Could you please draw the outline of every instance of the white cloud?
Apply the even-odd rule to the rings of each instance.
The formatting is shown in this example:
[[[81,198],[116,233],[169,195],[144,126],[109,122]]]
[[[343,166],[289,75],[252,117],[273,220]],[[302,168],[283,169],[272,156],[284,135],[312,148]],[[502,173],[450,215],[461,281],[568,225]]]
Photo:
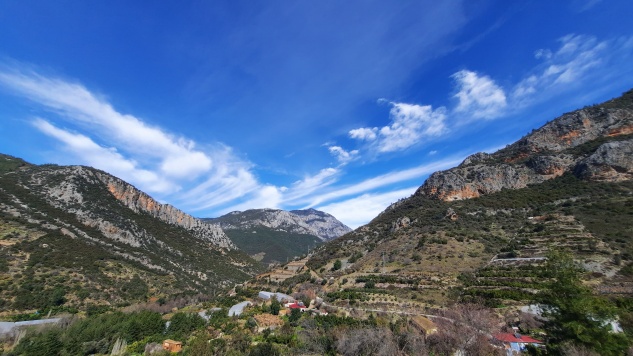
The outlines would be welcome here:
[[[430,105],[424,106],[412,104],[400,103],[391,102],[392,108],[390,112],[391,125],[380,128],[360,128],[349,131],[349,137],[357,139],[371,141],[377,151],[384,153],[404,150],[419,143],[424,138],[442,135],[447,130],[444,122],[446,118],[445,110],[442,106],[434,111]]]
[[[347,196],[364,193],[378,188],[422,177],[438,170],[446,169],[457,165],[463,160],[463,156],[458,159],[450,158],[405,170],[392,172],[374,177],[354,184],[321,194],[315,196],[307,197],[307,204],[306,208],[312,207]],[[423,184],[420,180],[419,185]]]
[[[178,185],[161,177],[155,173],[144,169],[139,168],[137,163],[122,156],[116,149],[103,147],[99,145],[86,136],[79,134],[69,132],[56,127],[41,118],[38,118],[33,121],[33,125],[43,133],[64,143],[69,151],[74,154],[85,164],[108,172],[124,180],[135,182],[140,188],[149,192],[160,193],[172,193],[180,189]]]
[[[252,194],[265,190],[251,171],[252,165],[234,155],[230,147],[220,144],[212,144],[204,151],[197,148],[195,142],[172,134],[159,127],[153,126],[136,117],[116,111],[111,104],[91,92],[82,85],[56,78],[46,77],[32,71],[17,67],[7,68],[0,68],[0,83],[15,94],[20,95],[50,110],[58,119],[62,119],[73,126],[73,132],[60,129],[42,118],[34,121],[34,126],[44,133],[62,142],[66,150],[83,163],[102,169],[118,176],[146,191],[163,194],[160,199],[165,200],[165,195],[179,191],[178,202],[180,207],[196,210],[221,206],[237,198],[249,199]]]
[[[328,146],[328,149],[331,154],[336,157],[340,164],[345,164],[356,158],[359,152],[358,150],[347,151],[342,148],[343,147],[337,146]]]
[[[308,176],[301,180],[294,182],[286,191],[284,198],[284,202],[292,202],[298,199],[311,195],[314,191],[319,191],[331,185],[337,181],[337,176],[341,173],[339,169],[334,168],[329,168],[321,169],[318,174],[312,176]]]
[[[506,106],[506,95],[502,88],[497,85],[490,77],[484,75],[480,75],[475,72],[467,70],[462,70],[450,76],[457,82],[458,92],[454,95],[458,100],[458,104],[454,111],[461,113],[465,113],[469,115],[473,118],[492,119],[501,115]]]
[[[356,228],[367,223],[383,211],[387,207],[391,204],[402,198],[407,197],[414,193],[418,187],[409,187],[409,188],[392,191],[386,193],[366,194],[347,200],[317,207],[318,210],[324,211],[334,216],[343,223],[352,228]]]
[[[547,49],[540,49],[536,51],[534,55],[536,59],[549,59],[552,57],[552,53],[551,50]]]
[[[220,214],[221,215],[234,211],[242,211],[252,209],[257,209],[270,208],[275,209],[279,208],[282,198],[282,193],[283,189],[270,185],[266,185],[259,187],[253,197],[246,201],[237,205],[232,206],[223,210]]]
[[[118,112],[107,102],[97,97],[82,85],[65,81],[60,79],[46,77],[30,71],[15,70],[0,72],[0,82],[17,93],[60,114],[68,120],[81,125],[86,129],[100,135],[106,136],[108,140],[119,146],[124,147],[127,151],[160,161],[161,174],[177,178],[194,178],[208,171],[212,165],[212,158],[196,149],[193,141],[175,137],[159,128],[151,126],[136,117]]]
[[[600,68],[609,69],[605,66],[609,60],[617,57],[620,52],[631,52],[631,39],[598,41],[596,37],[591,36],[570,34],[559,39],[560,46],[555,52],[548,49],[541,49],[536,52],[538,58],[543,60],[542,64],[538,66],[523,80],[516,84],[512,93],[512,97],[516,102],[524,104],[538,94],[545,95],[554,91],[565,90],[582,84],[583,79],[591,75]],[[538,55],[540,53],[548,55]]]
[[[378,130],[379,129],[375,127],[373,128],[362,128],[354,129],[349,131],[349,135],[350,137],[355,139],[371,141],[376,139],[377,135],[376,134]]]
[[[215,167],[204,177],[202,182],[178,196],[178,200],[182,206],[187,207],[195,211],[220,207],[237,199],[249,199],[250,195],[255,194],[262,186],[250,169],[250,165],[238,159],[234,156],[230,147],[221,145],[214,150]]]

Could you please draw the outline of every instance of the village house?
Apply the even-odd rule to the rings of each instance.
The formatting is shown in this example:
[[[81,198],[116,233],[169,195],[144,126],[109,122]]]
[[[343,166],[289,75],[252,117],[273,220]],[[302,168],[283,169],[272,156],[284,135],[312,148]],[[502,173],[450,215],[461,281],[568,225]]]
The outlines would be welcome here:
[[[291,310],[294,309],[298,309],[302,312],[303,312],[307,309],[304,304],[303,302],[296,302],[292,303],[288,303],[284,305],[287,308]]]
[[[524,351],[528,345],[539,347],[544,345],[542,341],[531,338],[531,337],[522,335],[518,333],[498,333],[494,335],[494,339],[501,341],[504,345],[508,356],[516,355]]]

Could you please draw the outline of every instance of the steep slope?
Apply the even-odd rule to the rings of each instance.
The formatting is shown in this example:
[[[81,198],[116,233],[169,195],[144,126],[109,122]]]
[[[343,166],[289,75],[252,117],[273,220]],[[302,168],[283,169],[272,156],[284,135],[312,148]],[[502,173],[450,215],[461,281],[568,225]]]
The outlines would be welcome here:
[[[313,248],[324,241],[334,239],[352,230],[343,224],[334,217],[326,213],[312,209],[287,211],[275,209],[252,209],[242,212],[238,211],[227,214],[218,218],[201,219],[219,225],[239,248],[256,257],[265,263],[284,262],[291,258],[307,253],[309,248]]]
[[[319,248],[311,257],[307,265],[331,283],[329,300],[347,302],[352,299],[379,304],[390,298],[403,298],[418,307],[440,305],[450,298],[465,300],[479,299],[493,306],[525,301],[540,288],[539,268],[548,250],[554,247],[570,250],[591,274],[586,275],[603,293],[632,294],[633,290],[633,164],[633,90],[621,97],[602,104],[562,115],[513,144],[493,154],[474,154],[456,168],[432,174],[414,195],[393,204],[370,223]]]
[[[621,97],[602,104],[565,114],[547,124],[511,145],[493,154],[478,153],[469,157],[458,167],[432,174],[417,193],[446,201],[472,198],[506,189],[519,189],[557,177],[566,172],[573,171],[575,175],[591,180],[614,181],[631,179],[633,165],[630,156],[633,145],[633,91],[629,91]]]
[[[89,167],[77,166],[64,167],[52,165],[35,166],[13,157],[2,155],[0,161],[0,253],[7,257],[1,271],[0,291],[3,302],[2,309],[28,309],[52,306],[46,295],[56,293],[56,304],[63,300],[67,305],[85,306],[89,303],[122,303],[145,299],[150,296],[166,297],[184,293],[210,293],[240,282],[259,271],[257,263],[237,249],[220,227],[200,221],[171,206],[158,203],[146,194],[121,180],[106,173]]]

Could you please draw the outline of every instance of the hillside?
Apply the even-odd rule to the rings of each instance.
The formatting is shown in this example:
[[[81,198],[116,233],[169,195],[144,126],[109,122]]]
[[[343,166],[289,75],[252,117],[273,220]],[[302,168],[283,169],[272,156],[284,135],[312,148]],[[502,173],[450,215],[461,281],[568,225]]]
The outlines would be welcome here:
[[[542,286],[539,266],[543,263],[546,253],[553,248],[571,251],[587,272],[585,278],[601,293],[630,296],[633,292],[633,144],[633,90],[619,98],[563,115],[496,153],[472,155],[457,167],[432,174],[415,194],[392,205],[368,224],[317,249],[306,264],[319,276],[329,280],[326,288],[330,302],[346,304],[359,301],[377,308],[394,308],[406,301],[411,309],[441,306],[450,300],[477,301],[493,306],[520,304],[529,300]]]
[[[124,181],[96,169],[81,166],[31,165],[18,158],[0,155],[0,310],[29,310],[56,307],[84,308],[90,305],[114,305],[146,300],[150,297],[163,298],[184,294],[212,293],[243,281],[259,271],[258,264],[236,248],[219,226],[202,222],[169,205],[161,204]]]
[[[242,212],[238,211],[227,214],[218,218],[209,218],[201,220],[219,225],[229,237],[239,248],[265,263],[279,263],[307,253],[311,249],[325,241],[334,239],[352,230],[343,224],[334,217],[326,213],[312,209],[287,211],[275,209],[250,209]]]

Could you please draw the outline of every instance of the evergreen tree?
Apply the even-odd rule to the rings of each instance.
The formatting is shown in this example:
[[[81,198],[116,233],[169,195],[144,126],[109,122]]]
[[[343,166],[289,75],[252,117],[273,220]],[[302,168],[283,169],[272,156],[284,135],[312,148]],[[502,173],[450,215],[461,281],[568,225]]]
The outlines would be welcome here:
[[[628,342],[624,334],[613,333],[609,321],[615,320],[617,310],[612,303],[605,299],[594,295],[589,287],[583,285],[581,278],[582,270],[573,260],[570,254],[558,251],[551,251],[548,255],[548,260],[544,270],[544,276],[548,279],[547,287],[540,295],[540,301],[543,305],[545,311],[544,315],[547,319],[546,328],[548,332],[550,349],[555,353],[561,352],[563,343],[572,343],[587,347],[603,355],[623,355],[628,347]]]
[[[278,315],[281,308],[281,303],[276,299],[278,298],[273,297],[271,300],[270,311],[271,309],[271,314],[276,315]]]

